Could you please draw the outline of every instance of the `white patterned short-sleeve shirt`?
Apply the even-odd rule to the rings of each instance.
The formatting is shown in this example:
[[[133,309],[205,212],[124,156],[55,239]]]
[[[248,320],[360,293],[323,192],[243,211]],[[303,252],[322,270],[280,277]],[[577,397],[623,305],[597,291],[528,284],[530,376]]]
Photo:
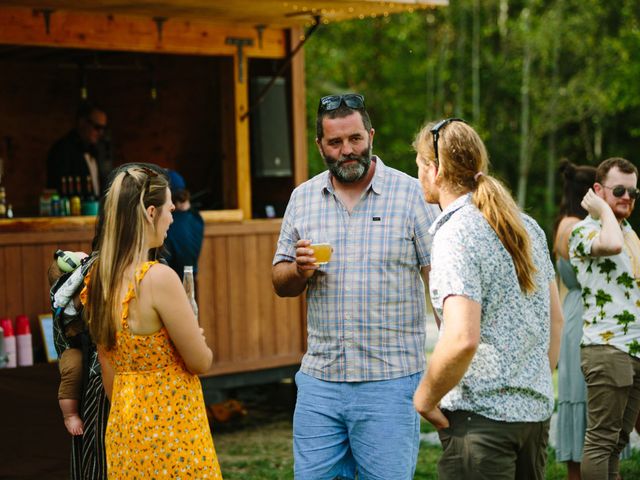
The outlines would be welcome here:
[[[595,257],[590,255],[593,242],[598,236],[602,227],[600,221],[588,216],[583,220],[576,224],[572,232],[569,243],[570,260],[582,289],[584,310],[582,345],[611,345],[640,359],[640,279],[634,279],[631,257],[624,250],[618,255]],[[628,234],[632,230],[626,219],[622,224],[623,233]]]
[[[551,416],[554,406],[553,390],[548,355],[550,332],[550,307],[549,284],[555,277],[544,233],[533,219],[522,213],[522,219],[531,240],[532,254],[537,270],[535,277],[537,288],[534,293],[528,295],[521,292],[512,258],[482,214],[471,201],[471,193],[459,198],[445,209],[430,229],[434,234],[432,253],[432,264],[429,283],[432,302],[442,321],[442,332],[447,328],[447,318],[442,317],[443,304],[447,297],[461,295],[481,304],[480,344],[468,369],[459,383],[441,400],[441,408],[452,411],[459,410],[470,411],[494,420],[510,422],[536,422],[546,420]]]

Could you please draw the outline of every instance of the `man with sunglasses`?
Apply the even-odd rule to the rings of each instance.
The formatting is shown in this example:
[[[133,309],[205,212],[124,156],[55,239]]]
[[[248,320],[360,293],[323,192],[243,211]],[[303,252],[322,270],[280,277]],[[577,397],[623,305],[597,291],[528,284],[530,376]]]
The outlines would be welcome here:
[[[49,152],[47,162],[47,187],[62,193],[62,179],[72,178],[72,184],[67,186],[67,192],[73,191],[82,196],[88,195],[89,188],[98,196],[106,183],[107,177],[112,168],[112,163],[110,146],[105,137],[105,133],[107,126],[107,115],[101,108],[88,102],[83,102],[77,110],[75,127],[53,145]],[[81,192],[77,192],[77,177],[81,183]]]
[[[571,234],[569,246],[571,260],[581,286],[584,305],[581,361],[587,387],[587,426],[581,470],[583,480],[615,478],[618,471],[620,453],[627,443],[640,409],[640,241],[627,220],[633,211],[638,192],[637,185],[638,169],[624,158],[609,158],[597,167],[595,186],[585,195],[582,204],[589,214],[583,221],[577,223]]]
[[[361,94],[328,95],[320,100],[316,125],[316,143],[328,170],[297,187],[292,194],[285,214],[273,264],[273,284],[279,296],[298,296],[306,290],[307,310],[308,349],[296,378],[298,394],[294,418],[294,467],[296,480],[354,479],[357,470],[359,480],[409,480],[413,478],[419,444],[419,418],[413,408],[412,398],[425,366],[426,302],[424,284],[420,275],[428,269],[430,244],[428,230],[439,211],[424,202],[418,180],[387,166],[379,157],[372,155],[373,129]],[[317,266],[311,242],[331,243],[333,253],[329,263]]]

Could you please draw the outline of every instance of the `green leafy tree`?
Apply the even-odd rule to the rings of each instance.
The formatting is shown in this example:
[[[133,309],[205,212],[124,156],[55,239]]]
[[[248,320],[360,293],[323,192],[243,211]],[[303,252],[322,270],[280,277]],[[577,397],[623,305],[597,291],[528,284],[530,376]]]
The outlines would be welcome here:
[[[524,208],[551,232],[558,203],[556,159],[565,158],[580,164],[596,164],[609,156],[635,157],[640,131],[640,21],[637,0],[485,0],[450,0],[448,6],[388,16],[323,25],[305,45],[311,175],[325,169],[315,147],[314,122],[318,98],[324,94],[352,91],[364,93],[376,132],[374,150],[390,165],[415,176],[415,155],[409,144],[423,122],[458,115],[471,120],[490,152],[493,173],[513,188],[518,185]],[[527,75],[527,101],[523,102],[523,75]]]

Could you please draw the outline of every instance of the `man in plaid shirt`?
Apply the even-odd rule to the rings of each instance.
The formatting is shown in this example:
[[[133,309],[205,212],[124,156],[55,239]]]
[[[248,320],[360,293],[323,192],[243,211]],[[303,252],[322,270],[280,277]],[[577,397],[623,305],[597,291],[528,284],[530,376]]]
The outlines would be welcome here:
[[[353,479],[357,470],[360,479],[413,479],[419,444],[419,418],[413,407],[412,398],[425,366],[426,300],[422,277],[428,269],[430,244],[429,227],[439,212],[438,208],[425,203],[418,180],[385,165],[381,159],[371,154],[374,131],[361,94],[324,96],[320,101],[317,119],[317,145],[328,169],[295,189],[287,207],[273,264],[273,284],[279,296],[297,296],[306,290],[308,333],[308,348],[296,377],[298,395],[294,419],[294,466],[296,479]],[[311,243],[330,243],[333,249],[332,259],[324,265],[317,265]]]

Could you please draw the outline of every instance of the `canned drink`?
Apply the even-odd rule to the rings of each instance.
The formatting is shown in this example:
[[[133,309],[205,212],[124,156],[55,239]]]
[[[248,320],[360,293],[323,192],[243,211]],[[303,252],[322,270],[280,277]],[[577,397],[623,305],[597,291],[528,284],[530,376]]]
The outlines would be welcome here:
[[[56,195],[53,195],[51,199],[51,216],[60,216],[61,214],[60,198]]]
[[[70,200],[70,214],[73,216],[77,216],[81,215],[81,201],[79,196],[72,196]]]

